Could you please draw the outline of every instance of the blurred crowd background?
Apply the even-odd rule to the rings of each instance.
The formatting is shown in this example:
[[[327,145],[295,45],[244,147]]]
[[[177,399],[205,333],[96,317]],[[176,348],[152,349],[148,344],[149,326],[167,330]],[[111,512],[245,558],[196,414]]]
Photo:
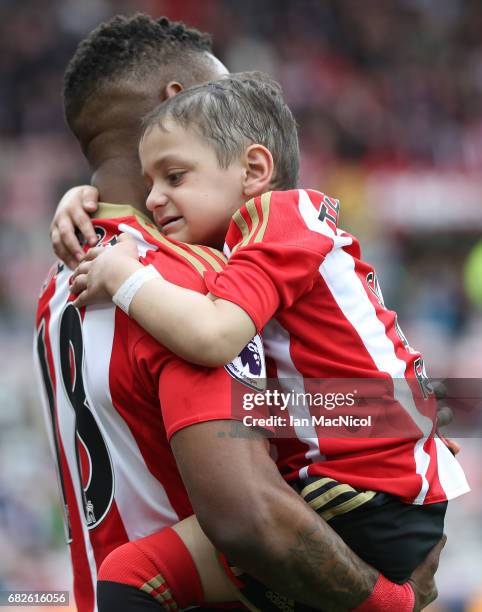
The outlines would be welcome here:
[[[145,12],[155,17],[165,15],[213,33],[215,52],[231,70],[265,69],[280,82],[299,123],[302,152],[302,186],[320,189],[342,200],[343,227],[359,235],[366,259],[376,265],[387,305],[399,311],[401,325],[411,342],[424,353],[429,374],[436,377],[482,378],[482,3],[478,0],[172,0],[22,0],[0,0],[0,14],[0,520],[0,588],[69,589],[70,581],[69,559],[63,536],[53,465],[47,445],[31,361],[33,317],[38,290],[53,258],[49,246],[49,223],[61,194],[70,186],[90,181],[87,168],[75,141],[64,125],[60,96],[63,70],[81,38],[100,22],[117,13]],[[478,436],[462,440],[461,459],[474,491],[450,505],[447,524],[449,539],[439,570],[439,601],[430,608],[441,612],[482,611],[482,450]]]

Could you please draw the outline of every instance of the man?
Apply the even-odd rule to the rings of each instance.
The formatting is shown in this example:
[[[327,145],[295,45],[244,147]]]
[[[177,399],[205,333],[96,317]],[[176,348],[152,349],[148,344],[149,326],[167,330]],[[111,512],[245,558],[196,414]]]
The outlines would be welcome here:
[[[191,413],[208,400],[214,408],[208,420],[185,428],[173,437],[171,445],[203,528],[214,544],[234,562],[271,587],[316,608],[354,608],[369,597],[378,578],[377,572],[359,560],[321,519],[284,483],[270,458],[263,437],[229,437],[230,411],[231,380],[225,370],[206,370],[186,365],[157,344],[119,311],[109,308],[90,308],[81,313],[70,304],[68,270],[61,265],[55,269],[40,299],[37,320],[37,355],[47,399],[47,413],[53,428],[52,442],[59,463],[74,570],[76,601],[81,612],[95,608],[95,578],[105,556],[122,544],[175,523],[192,511],[167,443],[160,412],[183,409]],[[67,121],[80,142],[93,171],[92,181],[105,201],[129,203],[141,209],[146,191],[140,176],[137,149],[141,117],[163,99],[196,82],[216,78],[226,70],[210,53],[208,39],[199,33],[163,19],[156,22],[142,15],[128,19],[119,17],[95,30],[80,46],[67,71],[64,96]],[[201,273],[222,267],[220,255],[210,249],[171,244],[153,231],[147,220],[117,206],[107,206],[98,212],[97,238],[100,243],[112,242],[121,230],[137,236],[146,260],[171,275],[173,282],[204,292]],[[419,573],[426,577],[417,590],[422,605],[431,600],[435,593],[432,576],[438,557],[436,553]]]

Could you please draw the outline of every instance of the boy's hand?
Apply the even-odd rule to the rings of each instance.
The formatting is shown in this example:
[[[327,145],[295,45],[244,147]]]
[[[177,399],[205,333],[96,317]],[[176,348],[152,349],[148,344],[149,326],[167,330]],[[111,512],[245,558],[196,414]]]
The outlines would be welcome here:
[[[437,598],[438,593],[434,577],[439,565],[439,558],[442,550],[446,542],[446,535],[443,535],[442,539],[436,544],[425,559],[413,572],[409,580],[414,591],[415,595],[415,599],[414,612],[418,612],[424,608]]]
[[[74,268],[84,255],[75,232],[76,228],[80,231],[89,245],[96,245],[97,239],[89,214],[97,210],[99,193],[95,187],[85,185],[72,188],[63,196],[58,206],[50,227],[50,232],[54,253],[70,267]]]
[[[118,243],[111,247],[99,247],[91,248],[85,255],[82,261],[75,270],[72,276],[71,293],[76,294],[78,298],[72,303],[79,308],[89,304],[109,302],[114,294],[123,282],[134,272],[143,266],[138,260],[138,252],[135,240],[127,234],[121,234]]]

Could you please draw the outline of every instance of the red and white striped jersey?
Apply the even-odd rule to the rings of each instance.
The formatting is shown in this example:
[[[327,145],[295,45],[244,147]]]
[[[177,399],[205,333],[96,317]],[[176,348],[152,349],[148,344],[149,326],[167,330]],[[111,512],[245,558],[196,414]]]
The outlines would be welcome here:
[[[389,385],[392,405],[415,424],[416,435],[403,437],[323,437],[323,428],[317,422],[313,427],[294,428],[293,439],[276,439],[279,469],[288,480],[318,475],[330,477],[358,488],[384,491],[397,496],[409,503],[433,503],[452,498],[469,490],[463,471],[449,450],[434,433],[434,397],[421,397],[419,382],[425,385],[422,355],[409,346],[398,325],[396,313],[385,308],[374,269],[361,259],[359,243],[354,237],[338,228],[339,201],[312,190],[294,190],[284,192],[269,192],[251,200],[233,215],[226,238],[225,253],[230,262],[222,272],[208,272],[204,277],[209,291],[218,297],[234,302],[247,312],[263,336],[270,375],[278,378],[283,388],[304,392],[309,379],[327,379],[380,380]],[[305,407],[305,417],[313,416],[312,406]],[[300,417],[299,405],[293,415]]]
[[[92,612],[95,608],[95,589],[97,570],[108,553],[123,543],[150,534],[193,513],[169,446],[161,408],[184,423],[182,410],[197,412],[203,417],[191,418],[190,422],[231,417],[230,386],[232,379],[223,368],[217,370],[201,368],[184,363],[161,346],[132,320],[112,305],[90,306],[80,311],[73,306],[69,288],[70,270],[60,263],[53,268],[42,290],[36,318],[35,352],[50,440],[57,462],[74,575],[74,593],[79,612]],[[165,277],[179,285],[202,292],[206,291],[201,275],[207,270],[220,270],[223,263],[222,255],[211,249],[172,242],[160,235],[146,218],[129,207],[102,204],[94,224],[100,244],[107,245],[121,232],[128,232],[138,240],[139,251],[146,265],[151,263],[160,269]],[[194,385],[196,392],[189,395],[189,403],[178,408],[175,389],[187,389]]]

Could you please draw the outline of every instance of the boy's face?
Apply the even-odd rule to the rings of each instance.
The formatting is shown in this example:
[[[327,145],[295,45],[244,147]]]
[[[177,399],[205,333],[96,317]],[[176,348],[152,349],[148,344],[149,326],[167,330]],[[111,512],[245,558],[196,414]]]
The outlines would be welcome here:
[[[163,129],[157,126],[150,129],[144,136],[139,147],[139,151],[143,172],[150,186],[150,192],[145,206],[153,213],[154,221],[164,235],[179,241],[201,244],[222,248],[231,216],[244,202],[242,183],[244,171],[241,161],[234,161],[226,168],[221,168],[213,148],[203,142],[194,130],[187,130],[172,121],[166,121]]]

